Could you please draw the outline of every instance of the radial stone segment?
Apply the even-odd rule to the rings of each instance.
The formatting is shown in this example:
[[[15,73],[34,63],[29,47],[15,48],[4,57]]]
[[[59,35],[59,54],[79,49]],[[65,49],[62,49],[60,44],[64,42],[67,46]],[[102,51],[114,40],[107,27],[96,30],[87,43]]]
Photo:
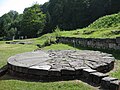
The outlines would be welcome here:
[[[93,69],[100,72],[106,72],[110,70],[114,67],[114,56],[113,58],[111,54],[104,53],[97,51],[90,51],[86,50],[82,51],[82,50],[77,51],[67,50],[57,50],[51,51],[53,50],[47,51],[43,51],[39,50],[41,51],[30,52],[22,53],[23,54],[18,54],[9,58],[8,60],[8,64],[9,72],[10,74],[25,77],[25,76],[31,78],[36,78],[40,80],[63,80],[76,79],[83,75],[84,70],[82,69]]]

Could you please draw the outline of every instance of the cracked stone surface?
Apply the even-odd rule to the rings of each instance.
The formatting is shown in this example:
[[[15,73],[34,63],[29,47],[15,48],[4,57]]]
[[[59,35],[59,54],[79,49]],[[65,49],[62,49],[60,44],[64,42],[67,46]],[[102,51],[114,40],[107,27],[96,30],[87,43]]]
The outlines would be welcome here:
[[[14,72],[20,72],[24,73],[25,72],[29,74],[38,75],[58,76],[65,75],[74,75],[74,77],[77,71],[78,73],[78,69],[84,68],[93,69],[101,72],[105,72],[113,68],[114,67],[114,63],[115,59],[111,54],[104,53],[97,51],[79,50],[78,51],[72,50],[54,50],[46,51],[38,50],[40,51],[28,52],[20,54],[18,54],[9,58],[8,61],[9,70],[12,70]]]

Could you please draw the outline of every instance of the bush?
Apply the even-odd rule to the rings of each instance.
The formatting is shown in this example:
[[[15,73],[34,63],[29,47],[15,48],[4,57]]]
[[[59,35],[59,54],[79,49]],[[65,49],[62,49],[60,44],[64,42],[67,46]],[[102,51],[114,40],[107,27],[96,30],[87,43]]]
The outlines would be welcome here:
[[[55,36],[56,37],[60,37],[61,35],[60,36],[60,31],[61,31],[59,27],[57,26],[54,32]]]
[[[51,44],[55,44],[56,42],[56,38],[51,36],[49,38],[48,36],[46,40],[43,45],[44,46],[50,46]]]

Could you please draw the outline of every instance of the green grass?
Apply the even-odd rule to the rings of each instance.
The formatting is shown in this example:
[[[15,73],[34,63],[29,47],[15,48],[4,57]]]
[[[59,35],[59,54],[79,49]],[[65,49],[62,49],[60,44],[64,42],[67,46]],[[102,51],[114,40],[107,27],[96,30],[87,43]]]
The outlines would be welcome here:
[[[49,33],[47,34],[41,36],[41,37],[33,39],[34,40],[34,44],[39,44],[43,45],[46,41],[47,40],[50,38],[56,39],[55,33]]]
[[[118,28],[107,28],[97,29],[83,28],[85,29],[81,29],[70,31],[62,31],[60,32],[61,36],[66,37],[74,37],[87,38],[113,38],[120,37],[120,29]]]
[[[15,45],[5,44],[5,42],[0,42],[0,67],[1,67],[6,64],[6,62],[8,58],[9,57],[16,54],[26,52],[31,51],[37,48],[36,46],[32,45],[17,45],[19,44]]]
[[[7,75],[6,75],[2,77],[0,77],[0,90],[97,90],[91,86],[89,86],[89,85],[79,81],[73,80],[75,81],[70,81],[54,82],[48,82],[44,83],[40,82],[27,81],[17,78]],[[9,57],[16,54],[25,52],[32,51],[38,48],[33,44],[31,45],[22,45],[16,44],[18,45],[9,44],[5,44],[5,42],[4,41],[0,41],[0,67],[4,66],[7,62],[8,57]],[[53,45],[46,47],[42,48],[45,50],[52,49],[54,48],[55,49],[75,49],[72,47],[67,45],[61,44],[56,44],[58,45],[53,44]],[[38,43],[42,44],[40,42],[36,41],[35,40],[37,40],[37,38],[32,40],[34,40],[34,41],[34,43]],[[40,41],[43,42],[45,41]]]
[[[71,31],[62,31],[60,32],[61,36],[70,37],[74,37],[89,38],[113,38],[120,37],[120,13],[116,13],[118,14],[115,14],[104,16],[100,18],[91,24],[87,27],[82,29],[79,29]]]
[[[73,47],[66,44],[52,44],[51,46],[47,46],[42,49],[46,50],[78,50],[78,49]]]
[[[31,82],[16,80],[1,80],[0,83],[0,90],[96,90],[96,89],[92,87],[87,85],[88,84],[83,84],[82,82],[74,81],[69,81],[55,82],[44,83],[38,82]]]

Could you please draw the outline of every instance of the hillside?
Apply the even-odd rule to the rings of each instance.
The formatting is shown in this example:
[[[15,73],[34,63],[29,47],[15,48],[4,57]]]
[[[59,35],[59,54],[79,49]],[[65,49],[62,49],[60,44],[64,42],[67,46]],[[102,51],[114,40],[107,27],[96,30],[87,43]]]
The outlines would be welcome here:
[[[63,36],[70,37],[76,37],[91,38],[112,38],[119,37],[120,35],[120,13],[118,13],[116,14],[108,15],[100,18],[91,24],[87,27],[82,29],[79,29],[71,31],[65,31],[61,32],[62,37]]]
[[[100,29],[101,28],[109,28],[116,27],[120,28],[120,13],[116,14],[114,14],[105,16],[100,18],[88,26],[88,28]]]

